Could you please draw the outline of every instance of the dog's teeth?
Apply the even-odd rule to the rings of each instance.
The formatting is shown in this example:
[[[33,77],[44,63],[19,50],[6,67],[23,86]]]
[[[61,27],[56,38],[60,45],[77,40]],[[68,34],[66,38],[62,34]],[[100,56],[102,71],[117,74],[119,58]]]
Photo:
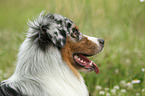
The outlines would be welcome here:
[[[76,56],[75,54],[75,58],[78,58],[77,54]]]
[[[90,64],[91,66],[93,62],[91,60]]]

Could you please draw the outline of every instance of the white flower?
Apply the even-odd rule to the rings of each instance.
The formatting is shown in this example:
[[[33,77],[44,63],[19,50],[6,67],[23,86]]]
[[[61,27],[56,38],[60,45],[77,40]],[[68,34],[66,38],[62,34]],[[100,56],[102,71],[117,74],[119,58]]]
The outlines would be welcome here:
[[[136,93],[136,96],[140,96],[140,93]]]
[[[119,84],[120,84],[121,87],[125,87],[126,85],[126,81],[125,80],[121,80]]]
[[[130,62],[131,64],[131,60],[130,59],[126,59],[126,61],[125,62],[129,64]]]
[[[140,83],[141,81],[137,79],[133,80],[132,81],[133,84]]]
[[[133,88],[133,84],[131,82],[127,82],[129,83],[126,83],[127,89],[132,89]]]
[[[140,2],[145,2],[145,0],[140,0]]]
[[[131,85],[131,82],[127,82],[126,85],[129,86]]]
[[[121,89],[121,93],[126,93],[126,90],[125,89]]]
[[[100,95],[104,95],[106,93],[104,91],[100,91],[99,93]]]
[[[142,92],[145,92],[145,89],[142,89]]]
[[[119,73],[119,69],[115,69],[115,72],[116,74]]]
[[[112,88],[111,93],[115,95],[116,94],[116,90],[114,88],[113,90]]]
[[[145,72],[145,69],[143,68],[140,70],[143,72]]]
[[[113,87],[115,88],[113,89],[119,90],[121,88],[117,85]]]
[[[109,88],[105,88],[104,87],[105,91],[109,91]]]
[[[106,93],[106,96],[110,96],[110,93]]]
[[[101,90],[103,88],[101,86],[97,85],[95,89],[97,90]]]

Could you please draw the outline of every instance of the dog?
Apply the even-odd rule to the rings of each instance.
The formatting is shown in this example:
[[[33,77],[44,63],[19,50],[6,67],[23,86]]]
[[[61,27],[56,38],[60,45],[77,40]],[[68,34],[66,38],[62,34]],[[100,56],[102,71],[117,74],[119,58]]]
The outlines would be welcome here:
[[[68,18],[64,17],[60,15],[42,12],[37,18],[32,21],[29,20],[28,24],[29,28],[27,33],[26,38],[20,47],[17,59],[17,65],[14,73],[9,79],[5,80],[0,83],[0,96],[89,96],[89,93],[85,84],[84,80],[79,71],[89,72],[94,70],[98,75],[99,69],[94,62],[87,58],[88,56],[92,56],[102,51],[104,44],[104,40],[98,38],[87,36],[82,34],[77,26],[73,22],[73,21]]]

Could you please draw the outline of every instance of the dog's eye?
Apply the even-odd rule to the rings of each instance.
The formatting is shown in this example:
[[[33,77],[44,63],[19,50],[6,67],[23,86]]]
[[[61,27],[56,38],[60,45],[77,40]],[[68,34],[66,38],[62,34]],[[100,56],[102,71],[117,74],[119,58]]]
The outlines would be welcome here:
[[[75,28],[73,28],[72,31],[73,33],[71,35],[72,37],[77,39],[78,41],[79,39],[80,32]]]
[[[78,36],[79,35],[79,31],[75,28],[72,29],[72,30],[75,35]]]

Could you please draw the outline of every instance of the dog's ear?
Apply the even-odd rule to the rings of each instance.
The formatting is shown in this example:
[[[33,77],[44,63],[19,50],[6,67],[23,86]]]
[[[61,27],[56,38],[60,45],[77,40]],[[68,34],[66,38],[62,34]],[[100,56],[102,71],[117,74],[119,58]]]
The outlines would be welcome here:
[[[60,15],[57,15],[53,14],[55,15],[48,13],[49,14],[44,14],[44,12],[41,12],[38,18],[35,19],[37,20],[33,20],[33,22],[29,20],[28,26],[30,27],[29,32],[28,30],[28,34],[27,36],[32,38],[33,41],[37,41],[38,40],[39,47],[41,47],[41,49],[46,50],[47,47],[53,44],[55,46],[59,48],[61,48],[65,45],[66,41],[67,29],[65,23],[65,19],[64,17]]]
[[[66,31],[61,28],[54,26],[56,27],[52,27],[55,25],[44,25],[46,26],[42,25],[44,26],[40,26],[41,34],[49,36],[48,37],[49,41],[50,41],[54,44],[52,45],[59,47],[57,48],[61,48],[65,45],[66,41]],[[39,37],[42,38],[44,37]]]

